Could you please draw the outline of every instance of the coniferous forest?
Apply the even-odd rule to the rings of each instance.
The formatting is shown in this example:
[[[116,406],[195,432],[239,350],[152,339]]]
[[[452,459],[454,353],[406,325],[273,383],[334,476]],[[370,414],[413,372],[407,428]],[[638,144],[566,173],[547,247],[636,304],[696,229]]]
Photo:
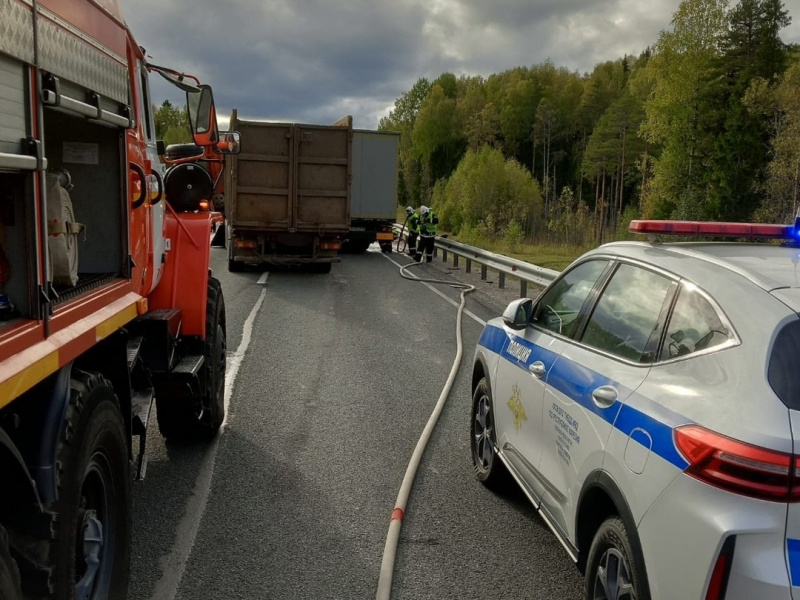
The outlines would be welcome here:
[[[445,73],[432,81],[421,78],[397,100],[393,111],[380,122],[380,129],[401,132],[401,170],[398,201],[403,205],[431,204],[440,216],[442,228],[468,239],[504,239],[513,244],[525,240],[535,243],[589,246],[623,236],[631,218],[661,218],[792,223],[800,201],[800,48],[783,43],[780,33],[792,19],[780,0],[743,0],[734,5],[724,0],[684,0],[654,44],[637,56],[627,56],[597,65],[591,73],[580,74],[549,63],[514,68],[486,77],[468,77]]]

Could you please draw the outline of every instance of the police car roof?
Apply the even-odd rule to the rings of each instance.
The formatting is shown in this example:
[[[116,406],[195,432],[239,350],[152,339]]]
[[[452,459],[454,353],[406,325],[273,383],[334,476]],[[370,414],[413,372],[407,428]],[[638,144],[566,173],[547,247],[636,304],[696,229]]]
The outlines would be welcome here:
[[[644,242],[614,242],[595,249],[590,254],[610,253],[651,264],[693,281],[702,286],[711,274],[720,277],[722,270],[745,277],[756,285],[767,291],[785,288],[800,288],[800,247],[795,246],[761,243],[707,242],[654,243]]]

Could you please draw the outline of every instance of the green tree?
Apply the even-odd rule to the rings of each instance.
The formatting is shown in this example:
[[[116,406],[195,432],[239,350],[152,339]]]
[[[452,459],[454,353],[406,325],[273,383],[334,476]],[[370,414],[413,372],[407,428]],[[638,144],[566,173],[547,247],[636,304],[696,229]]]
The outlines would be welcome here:
[[[715,76],[710,87],[713,106],[724,108],[710,113],[720,118],[707,120],[708,135],[715,138],[714,148],[709,159],[707,216],[724,220],[748,220],[760,202],[759,191],[760,181],[768,161],[769,149],[769,124],[757,114],[748,110],[745,104],[745,95],[755,77],[771,82],[784,71],[786,48],[779,36],[779,31],[791,22],[780,1],[772,0],[742,0],[729,14],[730,26],[723,40],[723,53],[715,69]]]
[[[192,138],[188,120],[188,113],[185,106],[179,108],[175,106],[168,100],[164,100],[159,107],[153,107],[153,111],[154,121],[157,139],[163,140],[166,145],[192,142]]]
[[[783,223],[793,222],[800,204],[800,61],[795,61],[786,71],[783,77],[772,85],[762,79],[754,80],[746,96],[745,102],[751,112],[761,116],[770,126],[772,137],[770,147],[772,159],[767,166],[764,180],[759,189],[763,194],[762,200],[755,217],[760,221]]]
[[[386,131],[395,131],[401,133],[400,157],[400,168],[398,188],[398,201],[401,206],[410,205],[417,206],[421,205],[422,191],[422,168],[419,160],[412,150],[412,134],[415,122],[421,106],[431,87],[430,82],[425,78],[419,78],[410,90],[395,101],[395,107],[387,117],[382,118],[379,124],[379,130]]]
[[[655,217],[673,216],[688,218],[701,216],[705,210],[704,165],[713,146],[713,140],[704,134],[703,120],[708,118],[707,94],[709,77],[720,52],[720,45],[727,29],[726,0],[683,0],[673,18],[671,31],[662,31],[648,63],[648,72],[652,79],[653,91],[645,106],[646,118],[642,126],[642,132],[648,142],[663,146],[663,152],[654,164],[654,178],[645,198],[645,213]]]
[[[499,235],[517,237],[516,229],[525,225],[524,234],[531,235],[542,218],[542,201],[538,186],[526,169],[513,159],[506,159],[498,149],[485,146],[479,151],[469,149],[448,181],[439,181],[434,189],[432,202],[438,209],[444,228],[457,232],[479,232],[486,236],[495,237]]]
[[[412,137],[413,149],[422,166],[423,186],[429,189],[441,178],[448,177],[456,167],[466,147],[467,143],[459,116],[455,97],[450,97],[443,86],[435,83],[423,102],[413,128]],[[450,82],[449,78],[445,78],[445,82]]]

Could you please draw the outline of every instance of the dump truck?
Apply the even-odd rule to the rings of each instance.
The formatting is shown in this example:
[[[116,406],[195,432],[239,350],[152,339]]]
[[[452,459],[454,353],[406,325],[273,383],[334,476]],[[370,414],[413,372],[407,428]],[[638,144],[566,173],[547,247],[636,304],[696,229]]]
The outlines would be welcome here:
[[[348,233],[350,226],[351,157],[352,147],[352,117],[346,117],[330,126],[267,122],[241,119],[234,108],[229,126],[240,134],[241,154],[228,157],[225,179],[225,210],[229,271],[239,271],[246,265],[300,265],[318,272],[330,272],[332,263],[338,262],[342,237]]]
[[[0,595],[4,600],[72,598],[123,599],[127,596],[131,533],[131,481],[145,476],[147,440],[154,420],[166,438],[209,442],[224,420],[226,321],[222,287],[210,271],[208,239],[213,221],[222,217],[210,210],[214,183],[200,163],[223,166],[223,154],[238,151],[238,135],[218,131],[212,89],[191,75],[149,63],[123,20],[118,0],[4,0],[0,2],[0,296]],[[191,156],[163,158],[164,145],[156,139],[148,80],[156,72],[184,91],[196,150]]]
[[[353,130],[353,155],[350,229],[345,239],[345,250],[354,253],[364,252],[372,242],[377,242],[383,252],[391,252],[393,238],[392,227],[396,220],[400,134],[395,132],[387,132],[364,130]]]

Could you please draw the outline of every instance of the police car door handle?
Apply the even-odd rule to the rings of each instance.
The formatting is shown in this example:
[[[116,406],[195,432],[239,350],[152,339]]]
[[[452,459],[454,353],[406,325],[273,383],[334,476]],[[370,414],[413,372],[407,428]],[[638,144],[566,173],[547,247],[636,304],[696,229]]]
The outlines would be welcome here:
[[[529,371],[535,378],[540,379],[544,376],[546,371],[544,363],[540,361],[536,361],[529,366]]]
[[[613,405],[617,399],[618,395],[617,390],[611,386],[602,386],[592,391],[592,399],[597,406],[601,408],[607,408]]]

